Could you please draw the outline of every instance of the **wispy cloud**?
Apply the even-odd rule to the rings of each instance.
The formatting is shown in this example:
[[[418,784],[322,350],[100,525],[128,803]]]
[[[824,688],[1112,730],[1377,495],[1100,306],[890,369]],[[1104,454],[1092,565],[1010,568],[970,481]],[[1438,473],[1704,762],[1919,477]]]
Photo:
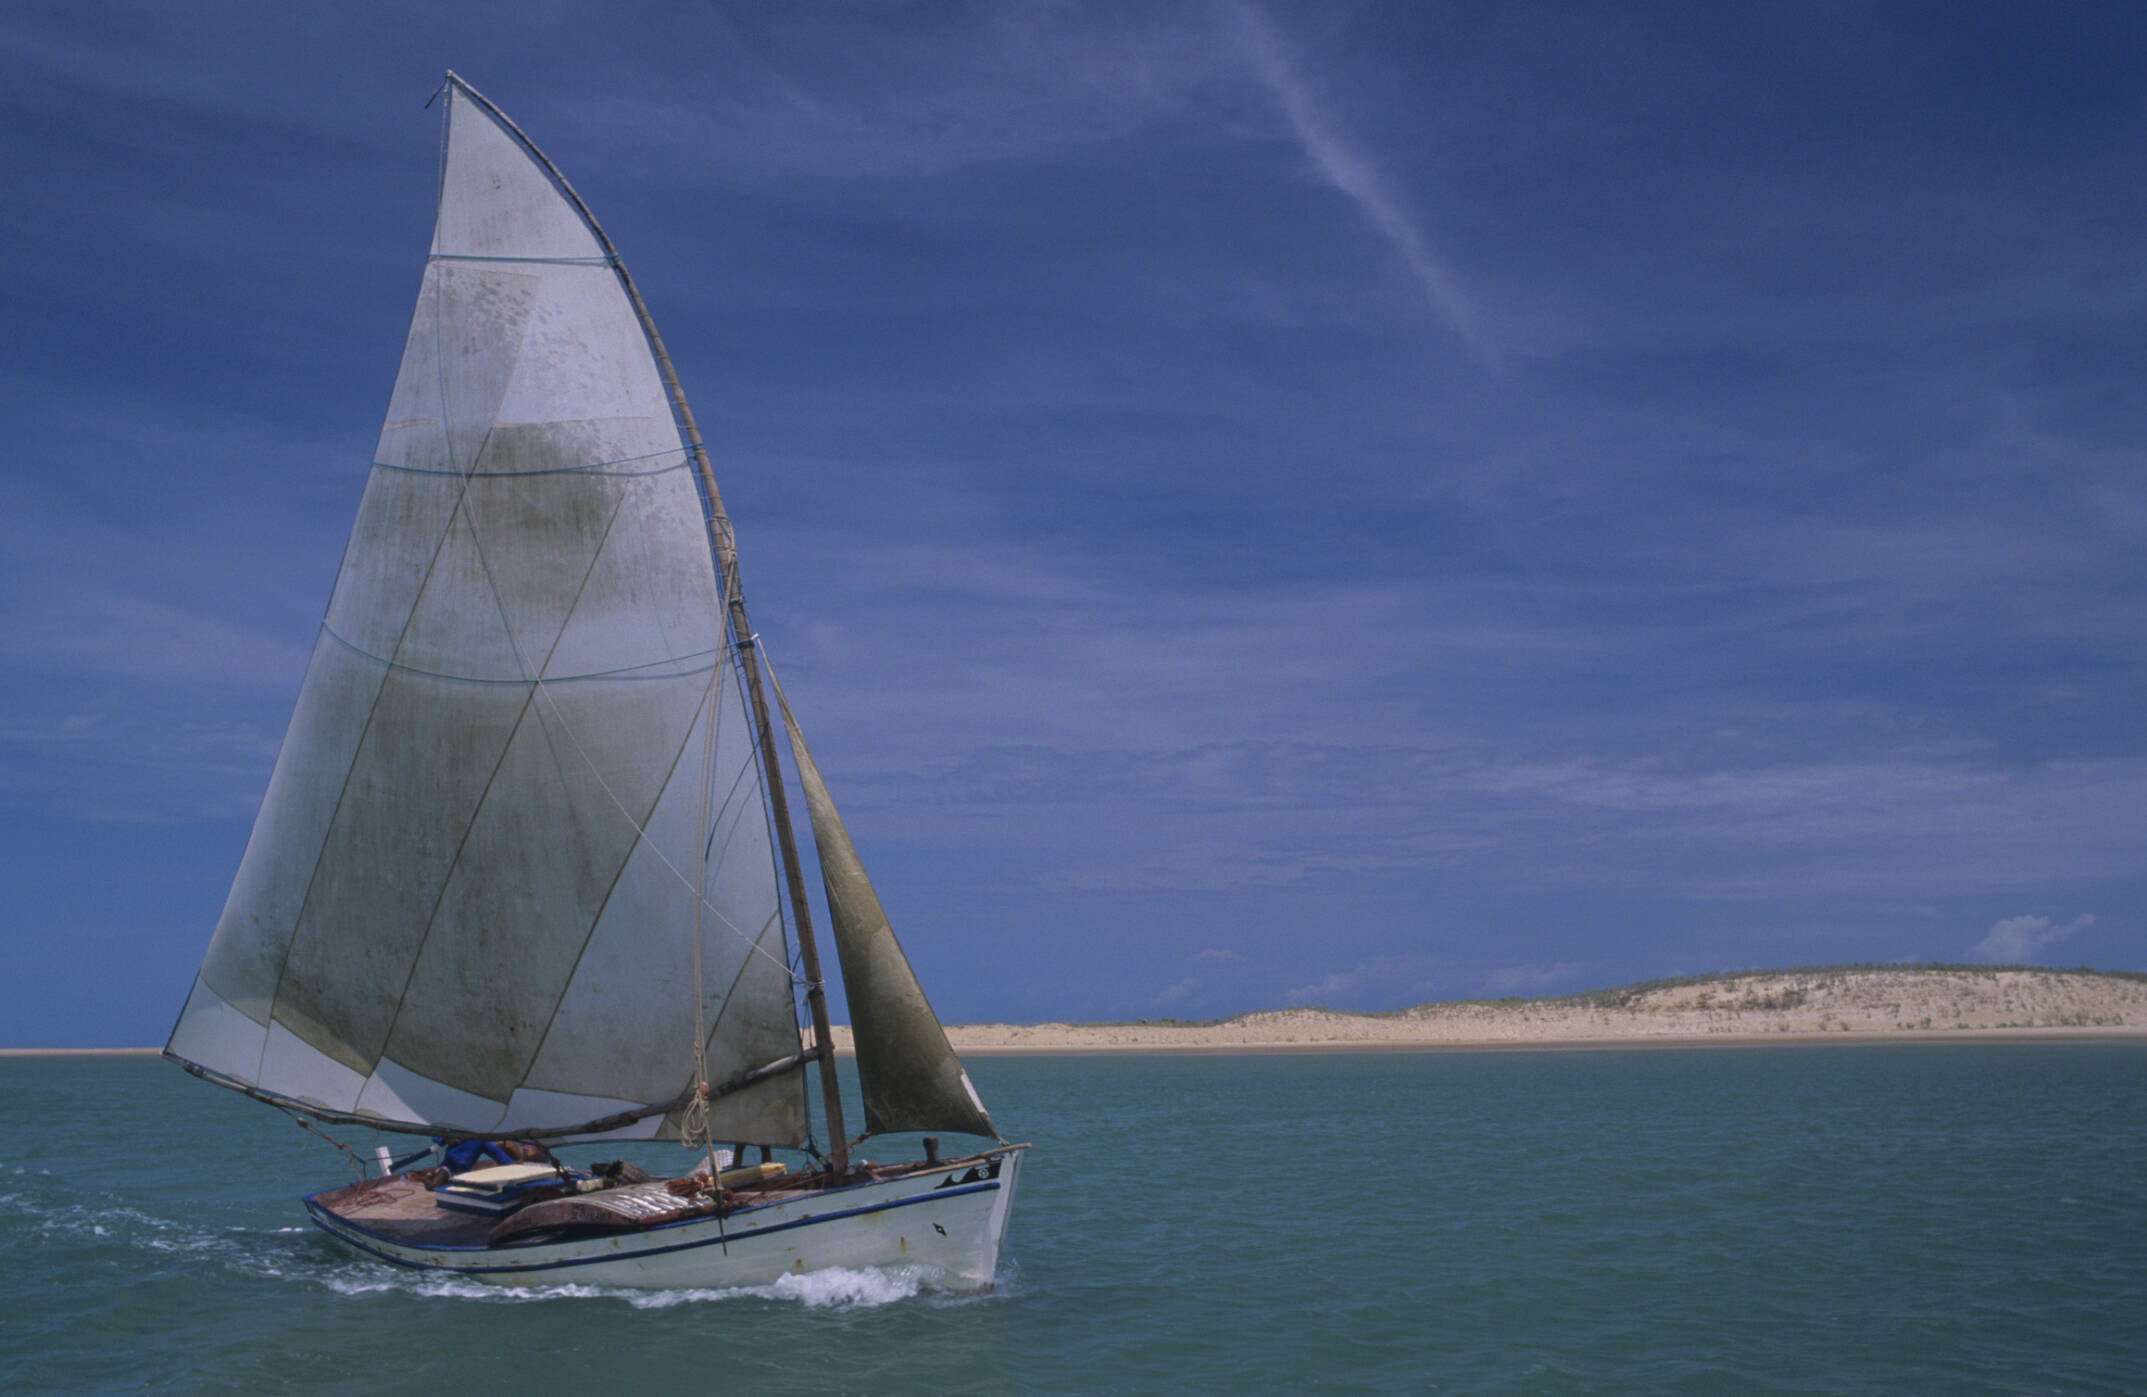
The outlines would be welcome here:
[[[0,638],[0,662],[19,672],[122,679],[161,684],[200,682],[294,693],[311,649],[284,638],[145,597],[89,591],[58,599],[52,607]]]
[[[1971,960],[2003,964],[2033,963],[2045,949],[2096,923],[2094,914],[2083,914],[2068,923],[2058,924],[2046,917],[2031,914],[2004,919],[1994,924],[1988,933],[1968,954]]]
[[[1284,998],[1291,1005],[1349,1008],[1395,1008],[1425,1001],[1435,993],[1434,971],[1439,962],[1435,957],[1418,955],[1374,956],[1290,990]]]
[[[1573,984],[1585,968],[1578,962],[1565,961],[1552,964],[1535,964],[1505,967],[1493,970],[1483,977],[1482,985],[1486,993],[1499,996],[1523,993],[1537,993],[1551,988]]]
[[[898,17],[789,15],[779,24],[742,14],[709,17],[723,32],[710,57],[721,82],[629,92],[593,91],[579,101],[581,124],[613,133],[636,131],[692,132],[692,148],[707,157],[684,163],[652,157],[644,140],[614,142],[637,176],[665,182],[838,179],[885,191],[895,182],[1060,159],[1137,136],[1180,118],[1189,96],[1212,82],[1234,81],[1234,59],[1215,53],[1208,27],[1162,10],[1107,17],[1084,7],[1042,5],[991,10],[976,22],[906,23]],[[840,48],[846,61],[830,64],[829,49]]]
[[[28,713],[0,707],[0,798],[31,802],[48,815],[100,824],[162,824],[243,817],[253,812],[276,755],[278,731],[271,719],[211,718],[183,691],[164,701],[101,705],[57,713]]]
[[[1184,978],[1163,988],[1151,996],[1151,1004],[1156,1007],[1164,1007],[1182,1002],[1200,986],[1201,982],[1198,976]]]
[[[1231,9],[1250,69],[1276,99],[1300,145],[1323,179],[1350,200],[1369,224],[1390,244],[1432,304],[1473,351],[1488,358],[1492,350],[1477,329],[1469,302],[1452,271],[1433,253],[1425,237],[1380,176],[1376,166],[1343,136],[1298,72],[1278,32],[1257,7],[1242,2]]]

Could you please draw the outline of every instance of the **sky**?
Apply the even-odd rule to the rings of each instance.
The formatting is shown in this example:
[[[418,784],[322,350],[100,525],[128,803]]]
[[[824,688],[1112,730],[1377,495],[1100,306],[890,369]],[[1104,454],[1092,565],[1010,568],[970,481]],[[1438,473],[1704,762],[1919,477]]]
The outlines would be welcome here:
[[[756,623],[922,981],[946,1019],[1206,1017],[1294,1004],[1381,1010],[1437,999],[1563,992],[1679,973],[1848,961],[1988,960],[2147,970],[2147,179],[2147,14],[2117,6],[1460,4],[133,5],[27,0],[0,33],[6,338],[0,380],[0,1046],[161,1044],[207,945],[287,722],[380,428],[431,231],[442,69],[458,71],[542,145],[599,215],[647,296],[711,446]]]

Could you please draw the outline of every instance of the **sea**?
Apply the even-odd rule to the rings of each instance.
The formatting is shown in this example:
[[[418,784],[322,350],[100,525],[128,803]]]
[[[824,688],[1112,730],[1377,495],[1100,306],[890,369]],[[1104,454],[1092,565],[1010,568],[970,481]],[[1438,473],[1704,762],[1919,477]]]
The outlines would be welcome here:
[[[1423,1053],[974,1056],[968,1068],[1008,1138],[1032,1141],[995,1291],[958,1297],[905,1270],[822,1273],[763,1288],[645,1293],[568,1285],[501,1289],[398,1271],[347,1250],[306,1223],[297,1196],[351,1177],[344,1155],[282,1116],[152,1058],[0,1058],[0,1391],[116,1393],[1200,1393],[2147,1393],[2147,1046],[2112,1041]],[[375,1137],[338,1131],[368,1156]]]

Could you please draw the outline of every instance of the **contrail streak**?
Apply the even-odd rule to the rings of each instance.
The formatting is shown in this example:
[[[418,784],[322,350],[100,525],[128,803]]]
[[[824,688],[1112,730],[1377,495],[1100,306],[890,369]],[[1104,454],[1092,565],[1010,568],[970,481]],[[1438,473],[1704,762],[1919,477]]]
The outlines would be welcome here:
[[[1278,35],[1259,10],[1246,2],[1232,5],[1253,72],[1275,97],[1298,140],[1320,175],[1354,204],[1365,219],[1393,247],[1434,306],[1471,349],[1484,354],[1487,349],[1476,332],[1468,303],[1450,272],[1429,251],[1423,237],[1388,192],[1374,168],[1337,133],[1291,65]]]

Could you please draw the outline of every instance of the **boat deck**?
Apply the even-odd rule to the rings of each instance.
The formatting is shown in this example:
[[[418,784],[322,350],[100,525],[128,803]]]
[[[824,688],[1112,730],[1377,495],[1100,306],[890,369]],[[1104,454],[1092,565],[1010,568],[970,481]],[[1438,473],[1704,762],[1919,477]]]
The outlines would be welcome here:
[[[428,1185],[404,1175],[351,1184],[314,1195],[307,1202],[370,1232],[411,1246],[484,1247],[498,1219],[442,1208]]]
[[[486,1248],[534,1243],[565,1233],[635,1231],[692,1218],[736,1214],[803,1198],[827,1190],[831,1181],[821,1174],[772,1179],[725,1191],[722,1207],[705,1195],[686,1197],[671,1194],[661,1180],[533,1200],[501,1216],[476,1214],[443,1206],[425,1178],[404,1175],[353,1183],[308,1197],[308,1206],[388,1241],[424,1248]],[[850,1183],[900,1177],[920,1169],[947,1167],[943,1164],[870,1169]]]

